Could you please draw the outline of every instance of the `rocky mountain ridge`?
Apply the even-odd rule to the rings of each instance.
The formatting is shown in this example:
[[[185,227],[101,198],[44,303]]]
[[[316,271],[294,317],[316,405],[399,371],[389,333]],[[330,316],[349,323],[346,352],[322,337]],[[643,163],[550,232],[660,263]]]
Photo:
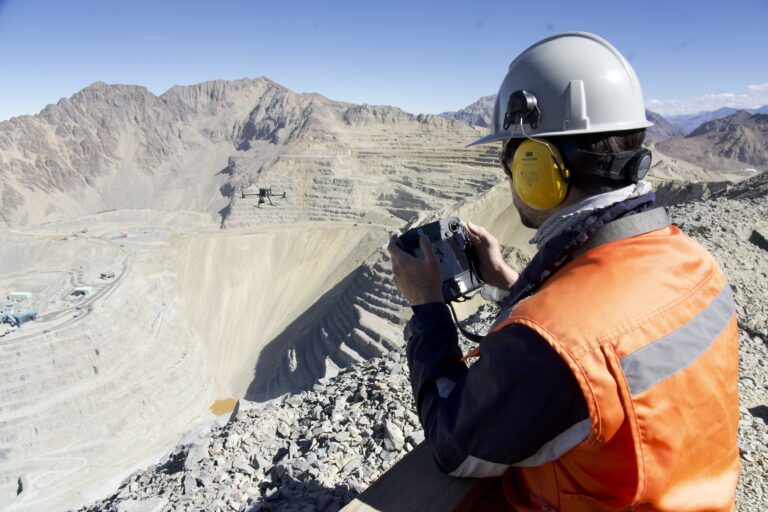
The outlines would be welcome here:
[[[684,135],[684,131],[680,128],[666,119],[661,115],[655,112],[646,109],[646,118],[655,125],[648,128],[646,134],[646,139],[651,139],[656,141],[660,141],[682,136]]]
[[[685,131],[655,112],[646,110],[646,118],[655,124],[646,131],[646,145],[654,149],[654,168],[660,165],[665,169],[661,172],[661,182],[678,181],[673,188],[681,189],[701,181],[726,181],[743,178],[738,176],[727,176],[728,171],[738,171],[750,166],[761,170],[766,168],[766,142],[764,132],[765,119],[761,109],[754,109],[754,114],[733,109],[720,109],[715,119],[706,121],[686,136]],[[440,114],[447,118],[459,120],[486,129],[490,126],[494,105],[495,96],[485,96],[464,109]],[[692,173],[687,168],[692,165],[702,168]],[[658,169],[652,169],[650,175],[652,179]],[[732,111],[731,115],[723,117],[724,113]],[[677,167],[680,172],[674,173]]]
[[[305,174],[321,167],[326,175],[352,179],[349,186],[363,190],[371,183],[364,176],[387,174],[387,164],[396,171],[422,163],[388,158],[389,144],[385,131],[401,132],[413,141],[413,148],[445,149],[471,167],[480,165],[479,180],[487,185],[498,179],[481,167],[491,167],[486,149],[466,149],[462,146],[477,136],[476,129],[435,116],[409,114],[395,107],[359,105],[333,101],[316,94],[297,94],[263,77],[230,81],[217,80],[189,86],[176,86],[157,97],[142,86],[94,84],[33,116],[20,116],[0,124],[0,224],[15,226],[67,218],[113,209],[193,210],[210,214],[213,222],[225,223],[233,212],[236,193],[260,185],[263,177],[280,168],[273,181],[295,193],[291,207],[301,219],[311,220],[314,204],[339,192],[333,182],[307,180]],[[398,216],[370,190],[368,199],[346,217],[360,218],[368,208],[378,206],[379,218]],[[406,198],[431,192],[401,184],[403,194],[397,193],[404,210],[418,205]],[[283,214],[263,219],[249,214],[236,225],[289,220]],[[478,192],[476,184],[463,191]]]
[[[681,128],[684,134],[688,134],[703,124],[703,123],[732,115],[741,110],[743,110],[751,114],[758,114],[756,113],[768,114],[768,105],[764,105],[760,107],[751,109],[741,109],[730,107],[724,107],[711,111],[705,111],[692,114],[674,115],[668,116],[669,121]]]
[[[440,113],[440,116],[447,118],[465,122],[470,125],[485,128],[490,128],[492,124],[492,117],[496,95],[489,95],[482,97],[476,101],[460,110]]]
[[[768,169],[768,114],[751,114],[745,111],[740,111],[729,116],[709,121],[704,123],[685,137],[666,140],[658,144],[659,149],[668,154],[707,167],[718,167],[725,169],[753,168],[759,170]]]

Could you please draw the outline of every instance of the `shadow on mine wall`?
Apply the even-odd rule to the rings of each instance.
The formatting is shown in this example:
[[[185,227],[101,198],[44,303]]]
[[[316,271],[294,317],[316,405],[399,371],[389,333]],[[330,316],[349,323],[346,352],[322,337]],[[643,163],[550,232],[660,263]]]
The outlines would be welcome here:
[[[355,362],[352,358],[341,352],[339,348],[345,333],[332,332],[329,326],[331,318],[340,308],[352,308],[353,304],[342,300],[345,294],[362,272],[362,268],[358,268],[343,279],[339,283],[316,300],[313,305],[297,318],[262,349],[254,370],[254,377],[248,388],[244,399],[251,401],[265,401],[289,392],[293,393],[308,389],[319,379],[325,376],[325,357],[329,355],[338,366],[346,366]],[[297,366],[293,372],[289,368],[289,351],[294,348]],[[326,341],[320,333],[320,329],[325,329],[328,334]],[[368,358],[381,354],[372,352],[361,356]]]

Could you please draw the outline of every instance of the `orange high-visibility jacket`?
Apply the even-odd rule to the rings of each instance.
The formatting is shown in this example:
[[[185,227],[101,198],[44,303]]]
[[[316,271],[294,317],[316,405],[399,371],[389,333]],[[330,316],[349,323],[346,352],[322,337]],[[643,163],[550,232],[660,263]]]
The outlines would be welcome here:
[[[582,442],[556,460],[534,467],[511,467],[503,476],[506,496],[516,510],[608,511],[621,510],[651,510],[668,511],[733,510],[739,463],[737,432],[739,414],[737,390],[738,370],[738,332],[732,292],[715,260],[700,246],[674,226],[601,245],[575,258],[546,282],[539,291],[515,305],[511,311],[502,312],[493,330],[520,323],[538,332],[569,365],[578,382],[588,405],[589,418],[561,434],[551,443],[555,450],[575,440]]]

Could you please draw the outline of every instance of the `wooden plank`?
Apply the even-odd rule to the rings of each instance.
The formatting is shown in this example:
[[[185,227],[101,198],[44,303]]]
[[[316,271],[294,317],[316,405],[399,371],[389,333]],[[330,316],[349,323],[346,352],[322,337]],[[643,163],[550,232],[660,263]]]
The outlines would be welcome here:
[[[442,472],[436,465],[433,459],[430,447],[424,441],[384,474],[365,491],[342,510],[346,512],[389,512],[471,510],[474,502],[481,501],[487,496],[485,491],[498,484],[499,479],[484,479],[454,478]]]

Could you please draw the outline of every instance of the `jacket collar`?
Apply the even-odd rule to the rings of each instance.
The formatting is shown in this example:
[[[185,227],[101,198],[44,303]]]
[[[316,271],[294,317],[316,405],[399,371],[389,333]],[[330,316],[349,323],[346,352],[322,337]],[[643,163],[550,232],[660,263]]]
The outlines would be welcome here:
[[[512,305],[535,292],[546,280],[572,260],[572,254],[587,243],[597,231],[610,222],[619,218],[641,212],[652,208],[655,200],[654,192],[650,192],[637,196],[632,196],[600,209],[590,209],[586,216],[579,216],[579,220],[566,222],[554,232],[539,246],[539,250],[526,267],[522,270],[518,279],[511,289],[509,294],[502,303],[502,307],[507,307]]]
[[[550,240],[588,217],[594,212],[608,207],[623,201],[649,193],[652,189],[651,184],[646,181],[642,180],[636,183],[620,189],[586,197],[562,210],[545,221],[539,228],[529,243],[536,244],[539,251]]]

